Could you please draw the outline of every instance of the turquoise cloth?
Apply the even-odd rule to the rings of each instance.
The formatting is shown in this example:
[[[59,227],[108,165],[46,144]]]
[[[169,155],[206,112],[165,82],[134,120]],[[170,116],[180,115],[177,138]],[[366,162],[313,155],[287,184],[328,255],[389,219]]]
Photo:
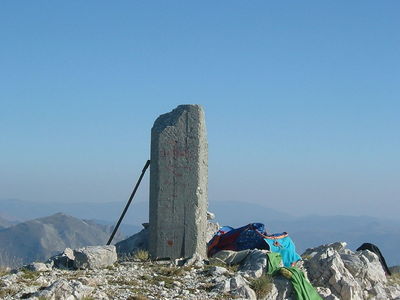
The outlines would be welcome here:
[[[301,260],[301,256],[296,253],[295,246],[293,242],[289,236],[279,239],[272,239],[264,238],[264,239],[268,244],[270,248],[270,251],[278,253],[280,253],[281,257],[282,257],[282,261],[285,267],[291,267],[293,263],[298,261]]]

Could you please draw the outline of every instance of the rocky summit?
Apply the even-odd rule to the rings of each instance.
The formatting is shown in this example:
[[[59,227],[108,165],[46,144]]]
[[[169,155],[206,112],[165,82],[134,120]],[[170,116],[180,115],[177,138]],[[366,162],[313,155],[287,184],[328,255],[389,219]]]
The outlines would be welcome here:
[[[94,246],[76,249],[67,249],[62,253],[51,258],[46,263],[34,263],[15,270],[1,270],[0,299],[33,299],[37,300],[52,299],[68,300],[77,299],[128,299],[132,300],[157,299],[297,299],[291,282],[283,274],[272,276],[266,275],[268,265],[266,257],[266,250],[249,250],[238,255],[234,253],[237,264],[232,260],[225,264],[221,258],[202,259],[196,256],[186,259],[150,261],[147,251],[139,250],[132,254],[117,258],[116,246]],[[346,243],[338,242],[307,250],[302,256],[302,260],[297,265],[302,271],[318,292],[322,299],[334,300],[339,299],[347,300],[368,299],[400,299],[400,273],[395,273],[390,276],[386,275],[379,261],[378,256],[367,250],[353,252],[346,248]],[[228,251],[224,257],[233,257]]]

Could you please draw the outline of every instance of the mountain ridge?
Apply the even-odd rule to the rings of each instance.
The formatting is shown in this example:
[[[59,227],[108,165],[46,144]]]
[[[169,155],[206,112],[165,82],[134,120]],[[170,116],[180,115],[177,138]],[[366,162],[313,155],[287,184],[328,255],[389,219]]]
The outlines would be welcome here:
[[[111,227],[97,224],[91,221],[83,220],[72,217],[62,213],[57,213],[50,216],[35,219],[20,223],[0,230],[0,265],[11,266],[21,265],[34,261],[42,261],[62,251],[66,248],[76,248],[93,245],[105,244],[110,235]],[[123,238],[121,235],[117,234],[114,241],[117,241]]]
[[[312,215],[297,217],[285,212],[281,212],[267,207],[261,204],[248,203],[235,201],[209,201],[209,210],[217,215],[215,221],[222,225],[228,225],[234,227],[238,227],[254,222],[260,222],[265,224],[268,232],[273,233],[287,231],[294,240],[299,251],[302,252],[311,247],[336,241],[347,241],[350,248],[354,250],[364,242],[370,242],[379,246],[390,265],[400,265],[400,258],[396,250],[400,245],[400,238],[392,234],[400,231],[400,222],[392,219],[383,219],[367,216],[326,215],[328,216]],[[25,216],[17,209],[23,207],[32,214],[36,211],[43,213],[55,213],[56,209],[67,208],[63,212],[82,219],[93,219],[96,224],[114,225],[126,203],[121,202],[93,203],[84,202],[80,203],[38,203],[20,200],[9,200],[2,203],[1,211],[21,219]],[[133,202],[121,225],[121,231],[130,236],[141,228],[141,223],[148,222],[148,202]],[[31,209],[32,205],[36,209]]]

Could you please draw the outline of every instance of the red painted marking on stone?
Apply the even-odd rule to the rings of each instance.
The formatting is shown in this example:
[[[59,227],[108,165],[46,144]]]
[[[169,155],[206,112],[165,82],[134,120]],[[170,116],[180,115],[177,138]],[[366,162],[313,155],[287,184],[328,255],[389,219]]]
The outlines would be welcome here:
[[[173,241],[172,240],[168,240],[167,243],[170,247],[171,246],[173,245]]]

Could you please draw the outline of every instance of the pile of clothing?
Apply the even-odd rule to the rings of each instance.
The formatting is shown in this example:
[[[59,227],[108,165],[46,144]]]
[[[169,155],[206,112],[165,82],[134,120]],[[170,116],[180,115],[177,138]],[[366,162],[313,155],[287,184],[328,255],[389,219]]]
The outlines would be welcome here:
[[[300,269],[296,267],[296,263],[302,259],[296,252],[295,246],[293,242],[286,232],[275,234],[268,234],[263,223],[252,223],[245,226],[234,228],[227,226],[222,227],[213,237],[208,244],[208,248],[207,252],[209,257],[214,257],[224,260],[227,264],[238,263],[245,258],[251,249],[268,250],[267,254],[268,262],[265,272],[273,276],[279,275],[283,276],[291,281],[298,300],[322,300],[318,293],[306,278],[304,274]],[[233,255],[231,251],[235,251]]]
[[[227,250],[240,251],[248,249],[263,249],[280,254],[285,267],[291,267],[295,265],[297,261],[301,260],[301,257],[296,253],[295,246],[291,238],[289,237],[287,232],[272,234],[268,234],[265,230],[265,225],[261,223],[251,223],[247,225],[236,229],[228,226],[221,227],[208,244],[208,256],[211,257],[218,252],[222,250]]]

